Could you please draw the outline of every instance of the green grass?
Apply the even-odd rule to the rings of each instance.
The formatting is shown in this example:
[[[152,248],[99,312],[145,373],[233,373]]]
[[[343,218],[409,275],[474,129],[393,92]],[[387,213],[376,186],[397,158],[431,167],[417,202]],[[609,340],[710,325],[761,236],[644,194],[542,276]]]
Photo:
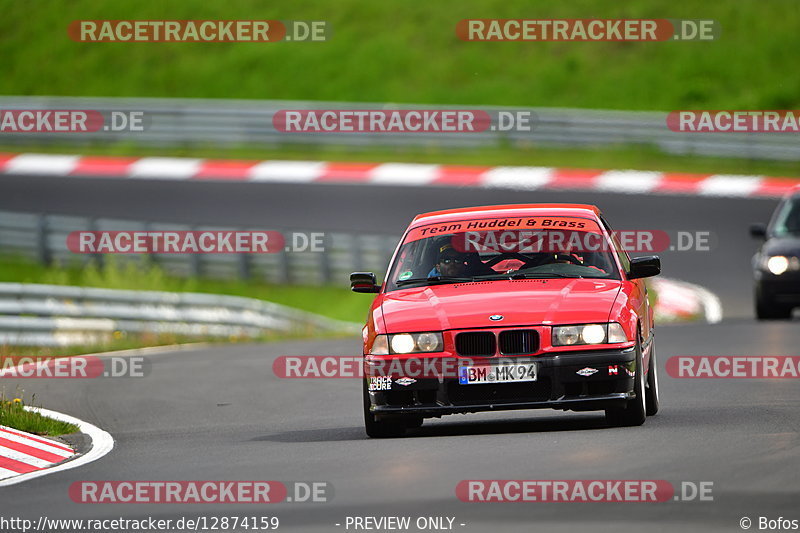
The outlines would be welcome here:
[[[11,398],[7,398],[4,391],[0,391],[0,425],[6,426],[30,433],[47,436],[58,436],[78,432],[79,428],[76,425],[52,419],[35,412],[24,410],[25,403],[19,391]]]
[[[442,0],[434,2],[343,0],[297,0],[278,2],[238,0],[228,2],[132,0],[109,2],[78,0],[70,2],[4,2],[0,24],[0,56],[5,73],[0,78],[0,94],[29,95],[191,97],[501,105],[670,110],[687,108],[738,109],[791,109],[800,106],[800,76],[795,59],[799,41],[795,0],[739,0],[727,2],[651,0],[612,2],[601,0],[541,0],[535,3],[521,0]],[[672,18],[715,19],[721,26],[721,38],[713,42],[462,42],[455,36],[455,25],[462,18]],[[77,43],[67,37],[67,25],[77,19],[134,19],[240,19],[325,20],[332,26],[332,39],[322,43]]]
[[[7,256],[0,259],[0,280],[11,282],[71,285],[117,289],[192,292],[233,295],[265,300],[293,307],[336,319],[354,322],[363,322],[372,299],[367,295],[352,293],[348,287],[318,286],[296,286],[274,285],[255,281],[233,280],[228,281],[196,278],[180,278],[167,275],[159,266],[116,261],[113,257],[106,257],[104,268],[99,268],[94,262],[84,266],[78,264],[45,266],[28,259]]]

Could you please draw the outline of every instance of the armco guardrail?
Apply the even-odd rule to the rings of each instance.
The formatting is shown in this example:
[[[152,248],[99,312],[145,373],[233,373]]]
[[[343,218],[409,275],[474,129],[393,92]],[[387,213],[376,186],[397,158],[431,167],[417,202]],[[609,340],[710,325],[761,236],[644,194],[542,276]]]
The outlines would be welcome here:
[[[28,97],[0,97],[0,110],[38,109],[57,110],[71,109],[92,110],[107,113],[113,111],[144,112],[144,131],[65,133],[0,133],[3,144],[89,144],[123,142],[149,146],[180,146],[241,145],[277,146],[289,144],[342,145],[357,147],[376,145],[435,145],[451,147],[468,147],[510,145],[523,148],[536,146],[605,147],[616,145],[648,145],[669,153],[735,157],[754,159],[800,160],[800,146],[793,135],[757,133],[682,133],[669,130],[666,124],[667,112],[644,112],[554,108],[514,108],[491,106],[429,106],[364,103],[238,100],[109,98]],[[274,129],[272,120],[277,111],[288,109],[481,109],[491,113],[498,111],[530,111],[533,117],[532,131],[487,131],[479,133],[314,133],[282,132]]]
[[[59,346],[81,344],[95,344],[109,340],[116,334],[173,334],[188,337],[232,337],[249,338],[276,332],[289,334],[322,332],[331,333],[356,333],[360,325],[335,320],[273,303],[248,298],[210,294],[120,290],[36,284],[0,283],[0,345],[17,345]]]
[[[358,235],[332,232],[323,234],[322,251],[282,251],[265,254],[123,254],[114,256],[114,260],[121,264],[129,260],[156,264],[169,274],[186,277],[190,276],[223,279],[257,279],[276,284],[301,284],[305,285],[336,284],[349,287],[349,274],[354,271],[365,270],[384,272],[398,241],[398,236],[376,235]],[[107,260],[107,256],[76,254],[67,248],[67,235],[74,231],[212,231],[230,229],[253,229],[262,230],[275,228],[214,228],[197,225],[185,225],[57,215],[0,211],[0,254],[23,256],[46,264],[55,263],[62,264],[83,263],[92,259],[102,262]],[[295,232],[283,230],[284,236]]]

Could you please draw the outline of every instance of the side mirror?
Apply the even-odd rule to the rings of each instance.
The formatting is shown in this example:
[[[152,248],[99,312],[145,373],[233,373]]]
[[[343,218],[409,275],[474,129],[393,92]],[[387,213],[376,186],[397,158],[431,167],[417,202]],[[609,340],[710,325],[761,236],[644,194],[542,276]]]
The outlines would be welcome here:
[[[765,224],[761,223],[755,224],[750,224],[750,235],[755,238],[764,239],[766,238],[766,234],[767,228]]]
[[[657,256],[647,256],[643,257],[632,258],[629,270],[627,274],[628,279],[633,279],[644,278],[658,275],[661,271],[661,267],[660,258]]]
[[[350,275],[351,290],[354,292],[363,293],[378,293],[380,289],[376,282],[376,277],[374,273],[370,272],[355,272]]]

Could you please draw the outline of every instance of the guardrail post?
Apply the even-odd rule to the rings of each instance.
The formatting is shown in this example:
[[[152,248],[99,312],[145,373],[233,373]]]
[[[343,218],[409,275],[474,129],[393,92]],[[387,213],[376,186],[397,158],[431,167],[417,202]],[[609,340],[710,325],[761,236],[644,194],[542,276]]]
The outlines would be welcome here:
[[[91,256],[96,262],[98,269],[102,269],[105,265],[104,254],[99,252],[91,255]],[[87,226],[87,231],[93,232],[98,231],[98,226],[96,218],[88,218],[86,226]]]
[[[48,219],[48,215],[44,214],[38,214],[36,222],[36,234],[35,234],[37,250],[37,255],[41,263],[47,265],[51,264],[52,257],[48,245],[48,232],[49,228]]]
[[[321,252],[317,252],[319,255],[320,274],[321,284],[330,284],[332,281],[332,273],[329,248],[331,239],[330,235],[326,234],[323,243],[323,249]]]
[[[251,261],[249,253],[239,253],[238,256],[238,271],[240,279],[250,279],[252,275]]]
[[[289,259],[288,254],[284,249],[279,252],[279,262],[278,266],[279,270],[279,282],[283,284],[287,284],[291,282]]]
[[[151,250],[150,252],[146,254],[142,261],[144,266],[148,267],[159,266],[158,255]],[[147,233],[152,232],[152,224],[148,221],[144,221],[142,224],[142,230]]]
[[[200,277],[202,272],[202,268],[201,261],[199,253],[192,253],[188,255],[190,263],[189,263],[191,275],[194,277]],[[191,231],[197,231],[197,226],[192,226],[188,229]]]

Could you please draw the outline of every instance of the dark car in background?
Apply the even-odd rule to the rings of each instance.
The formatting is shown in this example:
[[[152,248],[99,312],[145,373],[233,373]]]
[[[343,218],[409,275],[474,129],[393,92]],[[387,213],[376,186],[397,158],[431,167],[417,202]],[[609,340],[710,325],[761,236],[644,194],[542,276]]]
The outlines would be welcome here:
[[[756,317],[761,320],[772,319],[791,319],[793,309],[800,306],[800,186],[784,197],[775,211],[768,225],[754,224],[750,227],[751,236],[765,240],[753,258],[753,265],[755,284],[754,296]]]

